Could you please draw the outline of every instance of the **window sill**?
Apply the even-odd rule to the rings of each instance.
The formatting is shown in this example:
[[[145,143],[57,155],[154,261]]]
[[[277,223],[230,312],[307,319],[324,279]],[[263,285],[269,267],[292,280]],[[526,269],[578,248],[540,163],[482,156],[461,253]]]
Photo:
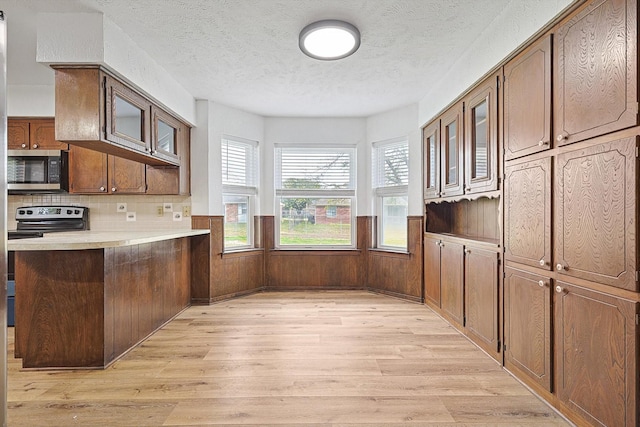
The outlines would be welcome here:
[[[369,248],[367,251],[372,252],[376,255],[394,257],[405,258],[409,257],[413,254],[405,250],[400,249],[380,248]]]
[[[229,257],[239,257],[251,255],[254,253],[256,254],[265,252],[264,251],[264,249],[260,248],[245,248],[241,249],[231,250],[224,251],[224,252],[219,254],[222,258]]]

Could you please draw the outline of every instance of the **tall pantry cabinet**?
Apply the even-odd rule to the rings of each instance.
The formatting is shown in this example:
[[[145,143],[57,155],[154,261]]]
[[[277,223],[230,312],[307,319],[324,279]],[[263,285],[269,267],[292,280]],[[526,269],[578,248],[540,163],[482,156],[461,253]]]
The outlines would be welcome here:
[[[541,37],[504,65],[504,366],[578,424],[612,426],[637,426],[640,421],[638,400],[639,308],[637,220],[638,150],[639,142],[637,77],[637,0],[595,0],[586,2]]]

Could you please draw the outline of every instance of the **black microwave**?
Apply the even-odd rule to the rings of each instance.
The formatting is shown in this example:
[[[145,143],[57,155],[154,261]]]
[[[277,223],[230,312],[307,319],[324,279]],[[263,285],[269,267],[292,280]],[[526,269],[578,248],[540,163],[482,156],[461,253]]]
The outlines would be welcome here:
[[[7,150],[7,168],[8,194],[43,193],[51,193],[64,192],[68,190],[68,152],[59,150]]]

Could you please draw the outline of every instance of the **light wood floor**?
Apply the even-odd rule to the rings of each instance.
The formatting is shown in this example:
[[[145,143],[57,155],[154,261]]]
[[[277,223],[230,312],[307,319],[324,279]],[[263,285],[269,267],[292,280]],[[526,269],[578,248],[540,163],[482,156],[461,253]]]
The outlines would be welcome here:
[[[365,292],[289,292],[258,294],[210,306],[190,308],[105,371],[28,372],[20,370],[20,361],[13,358],[13,327],[9,332],[8,415],[9,426],[192,426],[198,425],[381,426],[419,425],[424,426],[563,426],[568,424],[505,372],[492,360],[425,306]]]

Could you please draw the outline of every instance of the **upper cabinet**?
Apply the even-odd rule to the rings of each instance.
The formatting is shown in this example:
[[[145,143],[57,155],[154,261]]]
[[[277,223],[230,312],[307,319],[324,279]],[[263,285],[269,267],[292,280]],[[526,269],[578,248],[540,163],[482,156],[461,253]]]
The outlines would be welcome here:
[[[9,118],[7,122],[8,133],[7,142],[7,148],[11,150],[35,150],[39,149],[44,150],[68,150],[68,145],[55,139],[55,123],[53,118],[33,119],[17,119]]]
[[[423,130],[423,147],[424,193],[424,199],[436,199],[440,197],[440,120],[437,120]]]
[[[594,1],[558,28],[554,45],[554,133],[557,145],[564,145],[637,125],[638,120],[637,67],[637,17],[635,0],[602,0]]]
[[[455,105],[442,115],[440,120],[441,126],[441,141],[440,154],[441,162],[440,166],[441,170],[441,186],[440,197],[449,197],[463,194],[464,175],[463,164],[463,105],[461,102]]]
[[[464,159],[465,168],[464,175],[465,181],[464,190],[465,194],[497,190],[498,186],[498,83],[502,76],[500,72],[488,78],[470,93],[466,97],[464,103],[464,110],[465,114]]]
[[[189,127],[154,103],[150,98],[131,87],[99,67],[85,68],[56,68],[56,137],[60,140],[124,158],[151,165],[162,166],[188,166],[188,139]],[[187,147],[182,146],[186,140]]]
[[[552,42],[551,35],[548,35],[506,64],[504,68],[504,136],[505,160],[509,160],[549,149],[551,145],[551,75],[552,54],[551,47]]]

